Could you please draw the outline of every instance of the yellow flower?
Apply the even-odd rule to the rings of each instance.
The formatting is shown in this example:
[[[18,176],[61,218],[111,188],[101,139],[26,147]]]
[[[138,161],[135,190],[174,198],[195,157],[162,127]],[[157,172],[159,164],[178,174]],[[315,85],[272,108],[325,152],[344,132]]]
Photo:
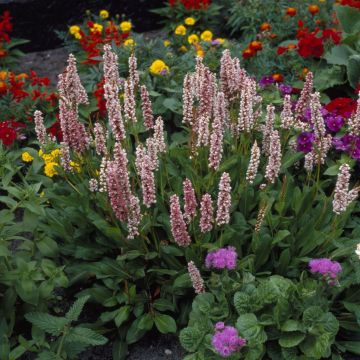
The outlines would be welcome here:
[[[124,43],[125,46],[134,46],[135,44],[134,40],[131,38],[129,38],[125,40]]]
[[[81,168],[79,163],[72,161],[70,161],[70,165],[73,169],[74,170],[78,173],[80,173],[81,172]]]
[[[211,41],[213,36],[212,32],[208,30],[204,30],[206,31],[202,32],[201,36],[201,40],[206,41]]]
[[[202,48],[200,46],[198,49],[197,47],[196,54],[197,56],[202,58],[202,56],[203,58],[205,54]]]
[[[191,44],[195,44],[199,42],[199,37],[195,34],[191,34],[188,38],[188,42]]]
[[[59,167],[59,164],[55,162],[49,162],[45,164],[44,171],[45,175],[49,177],[53,177],[54,175],[58,175],[58,173],[56,169],[56,167]]]
[[[179,50],[179,51],[183,52],[187,52],[189,50],[185,47],[187,46],[185,46],[184,45],[180,47]]]
[[[38,153],[40,157],[44,160],[45,164],[51,163],[57,161],[61,153],[61,151],[60,149],[56,149],[52,151],[48,154],[45,153],[40,149]]]
[[[104,10],[101,10],[99,14],[102,19],[107,19],[109,16],[109,12],[107,10],[103,9]]]
[[[80,32],[81,29],[80,28],[78,25],[72,25],[74,26],[70,26],[69,30],[70,34],[74,35]]]
[[[96,23],[95,22],[93,26],[90,30],[91,32],[100,33],[102,32],[103,28],[104,27],[100,24]]]
[[[164,40],[164,42],[163,42],[165,47],[167,47],[171,45],[171,42],[168,40]]]
[[[77,33],[74,35],[75,39],[80,40],[82,37],[83,36],[79,33]]]
[[[185,24],[189,26],[191,26],[195,24],[196,20],[192,17],[187,17],[184,21]]]
[[[122,21],[124,22],[121,22],[119,26],[122,32],[128,32],[132,29],[132,25],[131,22],[127,21]]]
[[[27,162],[31,162],[35,159],[27,152],[23,152],[21,158],[22,156],[22,161]]]
[[[175,34],[178,35],[182,36],[186,35],[186,27],[182,25],[178,25],[180,26],[177,26],[175,30]]]
[[[39,195],[41,198],[45,196],[45,192],[43,190]]]
[[[165,63],[165,62],[159,59],[157,59],[151,64],[150,69],[149,67],[151,73],[154,74],[158,75],[160,74],[167,73],[169,72],[169,68]]]
[[[56,149],[52,151],[51,152],[51,156],[52,156],[54,160],[58,158],[60,156],[61,152],[61,151],[60,149]]]

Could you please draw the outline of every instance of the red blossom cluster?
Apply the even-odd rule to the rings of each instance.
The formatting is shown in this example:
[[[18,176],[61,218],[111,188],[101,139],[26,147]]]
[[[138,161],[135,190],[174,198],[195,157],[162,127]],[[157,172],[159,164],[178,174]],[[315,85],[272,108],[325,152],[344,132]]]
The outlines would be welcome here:
[[[309,28],[304,27],[304,24],[302,20],[299,20],[298,24],[298,28],[296,38],[299,40],[297,45],[291,44],[285,47],[280,45],[277,50],[278,55],[280,55],[291,49],[297,49],[298,54],[303,58],[307,58],[312,57],[319,58],[323,55],[324,51],[324,42],[327,40],[331,40],[335,44],[339,44],[341,40],[341,36],[339,31],[335,29],[331,28],[327,28],[322,30],[320,28],[316,28],[314,31],[310,31]]]
[[[325,105],[325,109],[329,112],[340,116],[344,118],[348,118],[354,113],[355,113],[357,107],[357,103],[356,100],[349,98],[344,97],[340,97],[334,99],[327,104]]]
[[[360,1],[358,0],[341,0],[340,5],[347,6],[345,5],[353,7],[360,9]]]
[[[54,92],[50,92],[48,88],[50,84],[50,80],[46,77],[39,77],[35,71],[30,71],[29,74],[25,73],[17,74],[17,75],[11,72],[0,71],[0,102],[2,97],[7,97],[17,104],[16,107],[22,107],[22,111],[25,121],[32,121],[34,101],[41,101],[44,105],[53,108],[57,107],[57,96]],[[4,120],[0,118],[0,139],[3,144],[7,146],[12,145],[14,141],[23,137],[23,133],[27,127],[24,122],[17,121],[13,118]],[[48,130],[47,128],[48,133],[56,137],[61,140],[61,133],[58,121],[56,121]]]
[[[4,57],[7,55],[7,51],[3,46],[3,42],[10,42],[10,38],[9,34],[12,30],[13,28],[10,19],[11,19],[9,11],[5,11],[0,17],[0,58]]]
[[[87,54],[87,59],[82,63],[89,64],[96,64],[101,61],[93,59],[101,56],[103,45],[114,42],[118,47],[122,44],[125,39],[129,37],[129,32],[121,32],[116,24],[112,21],[108,21],[107,25],[103,31],[94,31],[94,22],[90,21],[87,22],[88,32],[81,29],[79,33],[81,37],[79,41],[82,48]]]
[[[97,106],[101,117],[104,117],[106,114],[106,102],[104,96],[104,86],[103,88],[105,81],[103,78],[96,86],[96,90],[93,93],[97,100]]]
[[[211,2],[211,0],[169,0],[169,5],[172,7],[176,5],[181,4],[187,9],[190,10],[194,10],[207,9]]]

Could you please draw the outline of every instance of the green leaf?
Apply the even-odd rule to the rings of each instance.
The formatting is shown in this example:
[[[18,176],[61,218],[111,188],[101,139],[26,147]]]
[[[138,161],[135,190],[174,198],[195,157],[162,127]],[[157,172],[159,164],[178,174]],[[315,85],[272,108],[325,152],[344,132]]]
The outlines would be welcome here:
[[[176,331],[176,323],[174,319],[171,316],[163,314],[156,313],[154,320],[155,320],[155,324],[157,328],[160,332],[164,334],[169,333],[175,333]]]
[[[350,84],[353,88],[355,88],[359,85],[360,81],[360,55],[352,55],[349,59],[347,67],[347,73]]]
[[[288,230],[279,230],[276,234],[273,240],[272,245],[274,245],[280,242],[285,239],[285,238],[291,234]]]
[[[360,355],[360,341],[341,341],[337,342],[342,346],[348,351],[355,354]]]
[[[118,310],[117,316],[116,314],[115,318],[115,323],[118,328],[129,318],[130,312],[130,306],[127,305],[122,307]]]
[[[77,321],[86,303],[90,297],[89,295],[85,296],[84,296],[76,300],[69,310],[66,314],[65,316],[68,320],[73,321]]]
[[[343,45],[339,45],[332,47],[329,52],[324,55],[324,57],[329,64],[338,65],[347,65],[349,57],[355,53],[349,46]]]
[[[294,347],[298,345],[304,340],[306,335],[304,333],[298,332],[289,332],[282,335],[281,336],[279,340],[279,345],[285,348],[289,348]]]
[[[175,309],[174,304],[170,301],[166,299],[162,298],[155,300],[153,306],[156,310],[163,312],[168,311],[174,311]]]
[[[66,342],[78,342],[84,344],[90,345],[92,346],[103,345],[107,342],[107,338],[90,329],[78,326],[78,327],[71,329],[67,336],[66,337]]]
[[[148,312],[147,314],[143,314],[140,319],[138,326],[140,329],[149,331],[150,330],[152,329],[154,322],[153,318]]]
[[[126,342],[117,340],[117,341],[114,342],[112,354],[113,356],[113,360],[123,360],[126,358],[128,351],[128,346]]]
[[[130,344],[137,342],[146,332],[146,331],[139,328],[138,325],[140,320],[138,319],[136,319],[131,325],[126,335],[126,341],[129,345]]]
[[[25,318],[34,325],[38,327],[48,333],[55,336],[59,336],[62,332],[65,326],[71,322],[67,319],[62,317],[56,317],[46,313],[36,312],[31,312],[26,314],[25,313]]]
[[[243,292],[236,292],[234,295],[234,304],[235,308],[239,315],[247,313],[251,308],[251,299],[249,295]]]
[[[330,335],[326,333],[325,333],[318,336],[307,336],[305,340],[299,345],[301,349],[308,358],[311,358],[320,359],[328,357],[330,355],[329,352],[331,344],[330,339]]]
[[[53,352],[49,351],[43,351],[37,356],[36,360],[62,360],[62,358]]]
[[[188,327],[181,330],[179,337],[180,342],[182,346],[186,351],[191,352],[195,352],[198,348],[203,339],[204,335],[201,331],[194,327]]]
[[[185,273],[176,278],[173,285],[174,288],[190,288],[192,287],[192,283],[190,277],[188,273]]]
[[[348,6],[335,6],[334,8],[338,19],[341,25],[341,26],[346,33],[355,33],[360,31],[360,12],[356,8]]]
[[[258,322],[256,315],[252,313],[247,313],[249,314],[240,315],[236,323],[237,328],[243,337],[249,341],[249,345],[254,344],[262,344],[267,340],[267,336],[262,326]]]

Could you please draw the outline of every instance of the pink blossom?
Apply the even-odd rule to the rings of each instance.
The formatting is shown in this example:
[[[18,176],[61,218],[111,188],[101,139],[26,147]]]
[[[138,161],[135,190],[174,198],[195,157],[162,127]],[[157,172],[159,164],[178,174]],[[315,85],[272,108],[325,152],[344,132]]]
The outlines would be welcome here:
[[[184,218],[188,221],[186,222],[190,222],[195,215],[196,215],[197,203],[195,192],[195,191],[190,180],[189,179],[185,179],[183,183],[184,203]]]
[[[188,272],[194,288],[196,294],[204,293],[205,291],[204,282],[198,269],[192,260],[188,264]]]
[[[154,118],[152,108],[152,106],[149,94],[145,85],[141,85],[141,99],[142,103],[141,104],[143,117],[145,126],[148,130],[153,128],[154,126]]]
[[[190,245],[191,239],[188,233],[187,229],[180,206],[179,197],[176,195],[172,195],[170,199],[170,214],[171,230],[175,241],[178,245],[182,247],[186,247]]]
[[[201,206],[200,213],[201,211],[200,225],[200,229],[202,233],[205,233],[209,231],[213,228],[214,216],[213,211],[213,202],[210,194],[207,193],[203,195],[201,202]]]
[[[224,172],[221,177],[219,185],[219,192],[217,202],[217,207],[216,222],[218,225],[227,224],[229,223],[230,219],[231,195],[231,181],[229,173]]]

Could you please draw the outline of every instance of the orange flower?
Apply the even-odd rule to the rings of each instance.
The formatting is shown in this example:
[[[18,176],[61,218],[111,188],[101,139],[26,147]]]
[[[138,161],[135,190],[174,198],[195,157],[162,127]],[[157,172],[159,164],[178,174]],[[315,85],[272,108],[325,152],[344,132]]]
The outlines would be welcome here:
[[[295,49],[297,47],[296,44],[290,44],[286,47],[289,49]]]
[[[7,87],[6,83],[4,81],[0,81],[0,94],[2,94],[6,93]]]
[[[297,14],[297,9],[292,7],[288,7],[290,8],[287,8],[286,13],[286,15],[293,17],[294,16]]]
[[[260,29],[262,31],[267,31],[271,29],[271,25],[269,23],[265,22],[266,23],[261,24]]]
[[[259,41],[252,41],[249,46],[250,49],[254,51],[262,50],[263,47],[261,42]]]
[[[272,39],[275,39],[277,36],[277,34],[273,33],[272,33],[268,36]]]
[[[278,73],[276,73],[272,75],[273,80],[276,82],[283,82],[284,78],[282,74]]]
[[[308,10],[313,16],[319,12],[320,10],[319,6],[317,5],[309,5]]]
[[[307,74],[308,74],[310,70],[309,69],[305,67],[301,72],[300,76],[301,77],[299,78],[304,80],[305,79]]]
[[[249,48],[247,48],[243,51],[242,56],[245,59],[247,59],[255,55],[256,53],[253,49]]]

